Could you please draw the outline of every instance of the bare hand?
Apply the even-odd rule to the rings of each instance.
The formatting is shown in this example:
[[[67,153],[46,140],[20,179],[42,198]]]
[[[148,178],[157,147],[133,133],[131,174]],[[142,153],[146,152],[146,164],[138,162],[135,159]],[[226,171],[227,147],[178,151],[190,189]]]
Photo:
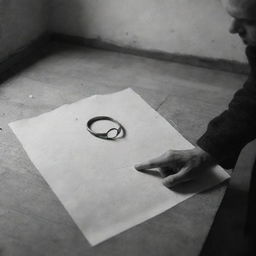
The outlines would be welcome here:
[[[206,152],[198,147],[193,148],[195,149],[185,150],[170,150],[158,157],[137,165],[134,167],[139,171],[155,168],[159,168],[160,173],[163,178],[163,184],[169,188],[174,186],[180,183],[195,179],[204,171],[209,167],[217,164],[212,157]]]

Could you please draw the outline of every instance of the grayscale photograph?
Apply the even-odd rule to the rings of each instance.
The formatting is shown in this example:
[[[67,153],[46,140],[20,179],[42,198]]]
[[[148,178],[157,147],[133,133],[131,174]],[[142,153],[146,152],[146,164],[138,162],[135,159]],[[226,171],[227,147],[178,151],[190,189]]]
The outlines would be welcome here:
[[[0,256],[256,256],[256,0],[0,0]]]

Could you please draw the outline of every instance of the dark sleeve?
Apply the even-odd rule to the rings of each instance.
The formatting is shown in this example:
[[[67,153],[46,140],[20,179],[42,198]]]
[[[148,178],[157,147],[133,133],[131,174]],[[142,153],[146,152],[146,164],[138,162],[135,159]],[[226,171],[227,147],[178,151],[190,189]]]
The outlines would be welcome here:
[[[228,109],[219,116],[213,119],[208,125],[207,131],[205,133],[197,142],[200,147],[214,157],[221,166],[225,168],[233,168],[241,150],[247,143],[256,138],[256,75],[252,72],[243,87],[243,88],[236,92],[232,100],[229,105]]]

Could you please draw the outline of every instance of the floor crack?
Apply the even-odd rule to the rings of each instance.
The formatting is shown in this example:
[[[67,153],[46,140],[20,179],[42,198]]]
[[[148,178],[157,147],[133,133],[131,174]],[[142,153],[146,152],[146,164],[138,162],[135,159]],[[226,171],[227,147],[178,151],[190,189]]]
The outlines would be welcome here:
[[[156,111],[158,111],[162,105],[166,102],[170,95],[168,94],[165,98],[159,105],[156,109]]]

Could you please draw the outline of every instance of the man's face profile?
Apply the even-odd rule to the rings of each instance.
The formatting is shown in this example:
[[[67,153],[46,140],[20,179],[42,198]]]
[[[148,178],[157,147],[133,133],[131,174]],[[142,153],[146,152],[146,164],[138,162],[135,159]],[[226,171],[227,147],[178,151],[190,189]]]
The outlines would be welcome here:
[[[224,7],[228,13],[232,18],[232,21],[230,27],[230,33],[237,33],[245,44],[247,45],[256,46],[256,0],[222,0],[222,3]]]

